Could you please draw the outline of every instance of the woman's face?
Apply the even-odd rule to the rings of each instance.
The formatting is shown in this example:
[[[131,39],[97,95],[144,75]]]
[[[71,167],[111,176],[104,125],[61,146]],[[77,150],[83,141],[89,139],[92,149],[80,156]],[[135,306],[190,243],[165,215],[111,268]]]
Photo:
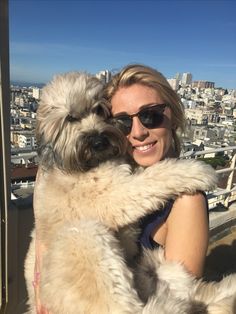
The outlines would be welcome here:
[[[166,107],[164,111],[164,119],[161,125],[157,128],[153,129],[149,129],[142,125],[142,124],[137,116],[132,118],[133,122],[131,132],[127,137],[131,145],[131,154],[136,162],[138,164],[145,167],[153,164],[167,157],[171,157],[172,147],[171,112],[169,107]],[[130,115],[138,113],[144,106],[154,104],[163,104],[163,101],[158,93],[155,89],[139,84],[134,84],[128,87],[120,87],[111,100],[112,110],[113,116],[123,113]]]

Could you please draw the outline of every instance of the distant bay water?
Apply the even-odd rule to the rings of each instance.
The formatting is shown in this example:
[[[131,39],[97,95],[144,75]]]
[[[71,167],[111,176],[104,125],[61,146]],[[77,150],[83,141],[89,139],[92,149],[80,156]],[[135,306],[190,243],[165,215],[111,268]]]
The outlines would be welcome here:
[[[22,87],[34,87],[43,88],[45,85],[45,83],[32,82],[18,81],[10,81],[10,85]]]

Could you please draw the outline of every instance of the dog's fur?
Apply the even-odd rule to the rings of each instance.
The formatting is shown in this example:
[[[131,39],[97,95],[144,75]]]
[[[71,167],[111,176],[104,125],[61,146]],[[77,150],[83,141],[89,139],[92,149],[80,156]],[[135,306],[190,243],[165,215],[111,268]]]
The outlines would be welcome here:
[[[166,284],[171,293],[171,297],[167,301],[171,300],[173,296],[178,300],[183,300],[188,303],[187,313],[204,314],[236,314],[236,275],[234,274],[227,276],[219,282],[212,282],[208,283],[196,278],[185,270],[185,268],[179,263],[166,261],[164,257],[164,253],[162,249],[158,249],[153,251],[147,250],[143,251],[142,259],[139,263],[138,268],[139,273],[135,282],[140,297],[144,303],[148,302],[150,297],[156,299],[156,293],[164,283]],[[154,281],[157,284],[154,291],[149,287],[154,285]],[[183,313],[176,308],[175,313]],[[185,302],[183,306],[187,306]],[[164,309],[169,308],[165,306]]]
[[[204,298],[195,297],[202,288],[193,288],[189,296],[186,283],[197,287],[202,285],[184,271],[180,264],[166,263],[160,252],[149,253],[138,274],[145,272],[148,261],[151,272],[157,280],[157,290],[149,291],[147,282],[146,288],[148,292],[145,302],[139,297],[135,287],[133,273],[126,263],[126,259],[131,260],[138,251],[133,239],[136,235],[125,227],[133,223],[141,217],[159,208],[169,199],[177,197],[182,193],[193,193],[199,190],[210,190],[216,185],[215,173],[208,165],[191,160],[165,160],[145,169],[134,169],[124,160],[127,148],[127,141],[121,132],[110,123],[108,105],[100,100],[103,85],[96,78],[84,73],[73,72],[58,76],[44,88],[37,116],[37,139],[39,147],[40,167],[37,176],[34,194],[34,206],[37,237],[46,249],[43,253],[40,280],[40,291],[41,301],[53,314],[100,313],[204,313],[207,303]],[[25,265],[25,273],[29,295],[30,313],[35,313],[32,283],[34,270],[35,249],[34,232]],[[133,235],[127,238],[127,233]]]

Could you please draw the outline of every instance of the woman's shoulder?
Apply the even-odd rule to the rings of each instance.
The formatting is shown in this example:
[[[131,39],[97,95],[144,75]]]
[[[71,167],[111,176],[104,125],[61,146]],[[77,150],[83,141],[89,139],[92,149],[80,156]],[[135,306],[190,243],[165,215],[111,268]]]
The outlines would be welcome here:
[[[167,221],[168,225],[173,222],[175,225],[177,220],[177,223],[182,222],[182,224],[186,223],[186,224],[194,221],[197,222],[197,220],[202,219],[209,219],[209,214],[207,197],[205,193],[203,192],[198,192],[192,195],[186,194],[180,195],[174,202],[169,216],[168,217]]]
[[[153,232],[160,226],[164,223],[166,223],[168,230],[171,231],[175,230],[179,234],[179,230],[183,227],[187,225],[196,228],[199,221],[201,224],[205,221],[208,225],[208,211],[207,198],[205,192],[199,192],[193,195],[184,194],[180,196],[175,200],[171,199],[165,204],[162,209],[159,209],[153,213],[145,216],[140,222],[140,227],[141,231],[140,238],[140,243],[145,247],[150,248],[154,248],[152,237]],[[189,227],[185,227],[184,230],[189,230]]]
[[[165,245],[166,249],[166,258],[172,260],[178,260],[183,262],[187,269],[199,277],[202,272],[203,263],[207,248],[209,232],[209,224],[207,200],[205,195],[200,192],[193,195],[189,195],[185,194],[179,197],[175,200],[171,211],[166,222],[167,228],[167,233]]]
[[[185,206],[193,208],[200,206],[206,209],[208,209],[208,202],[206,193],[202,191],[199,191],[194,194],[183,194],[176,198],[173,203],[173,207]]]

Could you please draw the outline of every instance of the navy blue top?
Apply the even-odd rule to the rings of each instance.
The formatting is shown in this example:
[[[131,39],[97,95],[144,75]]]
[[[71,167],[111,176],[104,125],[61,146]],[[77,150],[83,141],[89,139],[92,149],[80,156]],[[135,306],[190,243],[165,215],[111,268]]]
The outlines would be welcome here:
[[[154,230],[164,222],[166,221],[171,211],[174,201],[170,200],[162,210],[157,210],[154,212],[142,218],[140,223],[141,233],[139,239],[139,243],[144,247],[150,249],[154,249],[154,248],[159,246],[159,244],[152,239],[151,235]]]
[[[140,222],[141,233],[138,241],[141,246],[142,247],[150,249],[153,249],[160,246],[160,244],[159,244],[153,240],[151,235],[154,230],[164,222],[166,221],[170,213],[173,206],[174,200],[170,200],[165,206],[162,210],[158,210],[142,218]],[[205,197],[207,206],[208,220],[209,218],[208,203],[206,195],[204,192],[202,192]]]

